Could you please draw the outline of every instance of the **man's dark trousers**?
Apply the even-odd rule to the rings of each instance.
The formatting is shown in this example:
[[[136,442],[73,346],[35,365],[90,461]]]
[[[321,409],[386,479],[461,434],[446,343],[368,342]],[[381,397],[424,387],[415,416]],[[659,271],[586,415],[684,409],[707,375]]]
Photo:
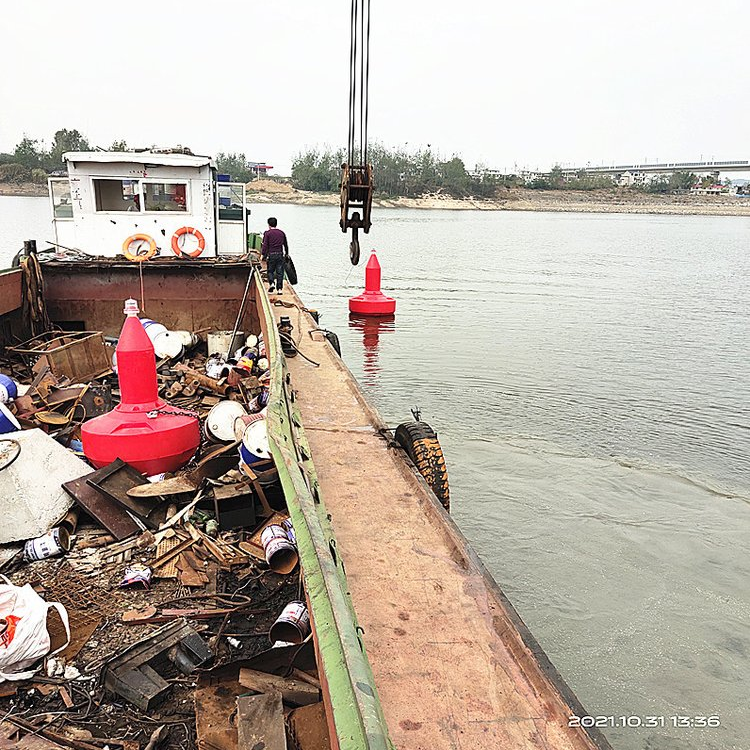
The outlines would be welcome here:
[[[282,252],[277,254],[269,254],[267,260],[268,282],[271,287],[281,290],[283,286],[284,276],[285,270],[284,265],[284,256]]]

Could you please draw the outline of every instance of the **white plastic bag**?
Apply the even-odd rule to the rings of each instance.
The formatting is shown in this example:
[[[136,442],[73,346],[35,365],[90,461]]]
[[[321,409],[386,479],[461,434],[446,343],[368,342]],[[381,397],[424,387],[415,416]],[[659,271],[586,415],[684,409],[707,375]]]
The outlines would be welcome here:
[[[4,631],[0,635],[0,683],[7,680],[21,680],[31,678],[37,670],[29,668],[42,658],[50,654],[50,638],[46,627],[48,610],[52,608],[56,609],[64,625],[66,633],[66,642],[53,653],[57,653],[65,648],[70,641],[70,631],[67,610],[59,603],[48,603],[38,595],[29,584],[20,587],[14,586],[5,576],[0,576],[4,583],[0,583],[0,616],[6,623]]]

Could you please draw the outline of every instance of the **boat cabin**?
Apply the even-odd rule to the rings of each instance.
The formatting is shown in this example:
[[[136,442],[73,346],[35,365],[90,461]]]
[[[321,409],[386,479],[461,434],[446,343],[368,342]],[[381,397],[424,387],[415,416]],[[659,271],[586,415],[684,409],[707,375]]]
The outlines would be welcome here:
[[[229,182],[229,175],[219,175],[212,157],[170,152],[71,152],[64,154],[68,176],[49,178],[49,190],[56,244],[67,249],[75,249],[90,255],[112,257],[122,254],[131,258],[161,256],[214,257],[218,255],[240,255],[247,251],[247,217],[245,184]]]

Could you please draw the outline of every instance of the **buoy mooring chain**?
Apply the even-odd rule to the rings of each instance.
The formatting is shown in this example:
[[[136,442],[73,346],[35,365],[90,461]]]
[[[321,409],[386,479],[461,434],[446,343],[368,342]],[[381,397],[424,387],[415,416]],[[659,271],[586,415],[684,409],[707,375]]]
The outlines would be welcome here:
[[[435,432],[427,422],[417,421],[401,423],[395,430],[395,442],[404,449],[411,460],[437,498],[446,510],[450,512],[450,495],[448,475],[444,457],[439,441]]]

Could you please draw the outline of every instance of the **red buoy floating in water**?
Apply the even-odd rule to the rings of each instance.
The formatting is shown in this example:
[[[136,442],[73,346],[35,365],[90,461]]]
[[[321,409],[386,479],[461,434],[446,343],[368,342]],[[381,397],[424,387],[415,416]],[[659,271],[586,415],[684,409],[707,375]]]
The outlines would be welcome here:
[[[383,294],[380,289],[381,281],[381,268],[374,249],[366,266],[365,281],[365,292],[349,299],[349,309],[351,313],[367,316],[382,316],[395,314],[396,300]]]
[[[119,458],[146,475],[176,470],[188,462],[198,448],[200,441],[200,429],[197,417],[171,406],[158,397],[157,377],[153,345],[137,316],[139,311],[136,300],[130,299],[124,304],[126,317],[116,349],[117,369],[122,402],[108,413],[85,422],[81,429],[84,454],[99,469]]]

